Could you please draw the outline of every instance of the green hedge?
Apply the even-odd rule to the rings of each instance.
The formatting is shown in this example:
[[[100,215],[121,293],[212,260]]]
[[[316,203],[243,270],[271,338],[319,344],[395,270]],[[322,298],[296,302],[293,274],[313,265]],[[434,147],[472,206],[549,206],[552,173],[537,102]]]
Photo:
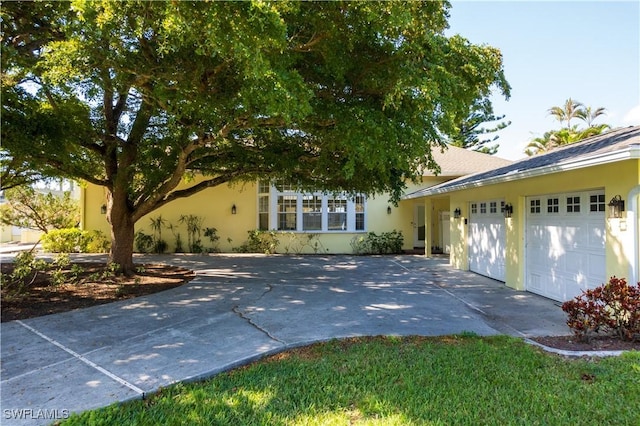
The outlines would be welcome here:
[[[44,251],[56,253],[105,253],[109,251],[110,247],[110,241],[102,232],[94,230],[90,231],[81,230],[77,228],[68,228],[64,229],[59,229],[50,231],[42,237],[42,246]]]

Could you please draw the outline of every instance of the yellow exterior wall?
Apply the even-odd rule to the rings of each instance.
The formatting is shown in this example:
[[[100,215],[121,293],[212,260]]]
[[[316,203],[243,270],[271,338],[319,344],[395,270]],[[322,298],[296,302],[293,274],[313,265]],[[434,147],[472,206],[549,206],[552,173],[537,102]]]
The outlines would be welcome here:
[[[174,201],[144,217],[136,225],[136,230],[152,235],[151,219],[161,215],[166,221],[179,229],[184,249],[187,250],[187,239],[186,226],[178,222],[181,215],[196,215],[205,218],[202,227],[215,227],[218,231],[218,249],[223,252],[230,252],[244,243],[247,239],[247,232],[258,228],[257,185],[253,183],[230,186],[224,185],[204,190],[190,197]],[[402,232],[404,239],[403,249],[413,249],[413,232],[414,210],[416,203],[424,204],[423,200],[403,200],[397,207],[388,202],[388,196],[367,197],[365,232],[341,233],[320,232],[316,233],[288,232],[278,233],[278,253],[353,253],[351,241],[370,232],[381,233],[396,230]],[[82,224],[83,229],[97,229],[110,236],[110,228],[105,215],[101,213],[101,206],[106,203],[106,193],[104,188],[89,184],[83,190],[81,201],[83,207]],[[407,193],[439,183],[446,179],[426,177],[422,183],[408,185]],[[172,253],[175,249],[175,238],[169,229],[163,229],[162,237],[169,245],[168,251]],[[202,242],[206,249],[212,244],[202,235]],[[233,215],[230,208],[235,204],[237,213]],[[391,213],[387,214],[390,206]]]
[[[526,214],[525,198],[531,196],[604,188],[607,202],[616,195],[621,195],[624,200],[632,189],[640,185],[640,160],[628,160],[559,173],[551,173],[545,175],[458,191],[449,192],[451,216],[451,235],[452,251],[450,259],[451,266],[468,271],[467,237],[467,226],[464,222],[469,216],[469,203],[476,201],[499,199],[504,199],[505,203],[511,203],[514,209],[513,218],[506,219],[506,284],[516,289],[524,289],[525,218]],[[638,237],[633,235],[626,223],[632,218],[610,219],[606,213],[606,268],[608,276],[627,277],[632,263],[638,261],[632,257],[633,251],[629,249]],[[461,219],[453,219],[453,211],[459,207],[463,213]]]
[[[6,242],[10,242],[14,239],[13,238],[12,226],[0,226],[0,242],[4,243]]]

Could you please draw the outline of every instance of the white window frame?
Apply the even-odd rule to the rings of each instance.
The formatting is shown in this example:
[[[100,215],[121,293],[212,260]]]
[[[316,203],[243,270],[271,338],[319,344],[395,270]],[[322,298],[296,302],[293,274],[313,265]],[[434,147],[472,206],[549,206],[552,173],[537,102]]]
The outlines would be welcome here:
[[[362,194],[351,196],[347,194],[335,194],[319,192],[297,192],[289,185],[282,185],[280,191],[275,185],[271,185],[269,193],[269,210],[268,215],[269,229],[280,232],[313,233],[362,233],[367,232],[367,198]],[[321,202],[321,225],[320,229],[304,229],[304,214],[310,214],[310,212],[304,212],[304,200],[310,197],[317,197]],[[293,201],[292,197],[295,197],[295,229],[279,229],[280,210],[278,204],[280,197],[286,197]],[[346,200],[345,210],[346,216],[346,221],[340,229],[329,229],[329,216],[332,214],[340,214],[344,212],[329,212],[330,200]],[[259,189],[258,197],[263,197],[267,195],[264,191]],[[363,229],[356,229],[358,222],[360,221]],[[362,204],[362,211],[357,211],[357,205]],[[258,188],[264,188],[264,184],[259,184]],[[356,220],[358,215],[360,215],[360,220]]]

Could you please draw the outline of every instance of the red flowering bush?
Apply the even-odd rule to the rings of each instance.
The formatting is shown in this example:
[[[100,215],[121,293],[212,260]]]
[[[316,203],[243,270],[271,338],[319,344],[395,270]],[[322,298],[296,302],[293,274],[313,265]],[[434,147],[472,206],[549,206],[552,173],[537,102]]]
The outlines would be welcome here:
[[[562,310],[568,314],[567,324],[578,338],[583,341],[587,341],[596,334],[603,333],[616,336],[623,340],[632,340],[640,338],[640,283],[635,286],[629,286],[624,278],[618,278],[614,277],[607,283],[594,289],[585,291],[579,296],[562,304]]]

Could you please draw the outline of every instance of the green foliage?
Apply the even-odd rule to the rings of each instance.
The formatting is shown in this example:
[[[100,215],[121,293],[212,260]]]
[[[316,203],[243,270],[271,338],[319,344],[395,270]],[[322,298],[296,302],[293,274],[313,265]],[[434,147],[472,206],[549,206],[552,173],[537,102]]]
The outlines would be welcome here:
[[[162,254],[167,250],[168,246],[167,242],[162,237],[162,229],[167,227],[167,221],[161,216],[150,218],[150,221],[153,235],[149,235],[141,231],[136,232],[134,238],[134,243],[138,252],[145,253],[151,253]]]
[[[238,248],[234,248],[234,251],[241,253],[257,253],[272,254],[276,253],[276,250],[279,243],[278,234],[274,231],[256,230],[248,231],[248,240]]]
[[[65,253],[58,254],[50,264],[42,259],[37,258],[32,251],[25,251],[17,254],[13,262],[14,266],[13,272],[7,276],[3,274],[2,277],[3,296],[8,300],[20,299],[25,297],[38,276],[42,275],[46,275],[49,281],[50,285],[55,286],[70,282],[77,281],[79,274],[83,271],[81,267],[76,265],[69,269],[70,261],[69,255]]]
[[[151,253],[154,243],[152,236],[141,231],[137,231],[134,237],[134,241],[135,245],[137,251],[141,253]]]
[[[384,232],[379,235],[373,232],[369,232],[366,236],[355,236],[351,241],[351,246],[354,253],[362,255],[367,254],[397,254],[402,253],[402,249],[404,238],[401,231],[394,230],[390,232]]]
[[[204,248],[202,244],[201,236],[202,226],[204,222],[204,218],[196,215],[191,214],[189,215],[180,215],[179,222],[186,225],[187,229],[187,245],[189,252],[194,253],[200,253],[204,252]]]
[[[599,333],[610,334],[624,340],[640,339],[640,283],[635,286],[628,285],[625,279],[613,277],[608,282],[594,289],[587,290],[573,299],[563,303],[562,308],[568,315],[567,324],[580,340],[588,340],[593,336]]]
[[[309,252],[316,254],[328,252],[328,249],[324,247],[319,234],[309,233],[300,234],[300,233],[289,232],[281,235],[288,237],[288,241],[283,248],[285,253],[292,253],[299,254]]]
[[[70,228],[66,229],[58,229],[50,231],[42,237],[42,246],[44,251],[55,253],[104,253],[108,251],[110,243],[109,239],[101,232],[96,230],[89,231],[81,230],[77,228]]]
[[[151,223],[151,227],[153,231],[153,252],[159,254],[164,253],[167,249],[168,245],[162,237],[162,230],[167,224],[166,220],[160,215],[154,218],[154,217],[150,218]]]
[[[80,208],[78,202],[72,199],[70,192],[65,192],[60,196],[56,196],[51,193],[42,193],[29,186],[19,186],[6,191],[6,197],[8,202],[0,207],[0,221],[2,225],[14,226],[47,232],[52,229],[58,229],[71,228],[77,226],[80,220]]]
[[[495,133],[505,128],[511,124],[511,121],[502,121],[506,116],[496,116],[493,112],[492,105],[485,100],[480,101],[476,101],[471,107],[468,115],[459,125],[457,130],[448,142],[452,145],[462,148],[469,149],[493,155],[497,152],[499,145],[497,144],[490,146],[488,144],[498,139],[498,135],[493,136],[492,138],[480,139],[480,136]],[[487,123],[498,122],[490,127],[486,127]]]
[[[212,186],[261,178],[285,179],[313,189],[368,193],[388,193],[398,201],[408,179],[417,179],[425,169],[438,168],[430,154],[431,146],[454,131],[473,103],[489,97],[494,88],[509,96],[500,50],[484,45],[474,45],[459,35],[445,37],[449,7],[448,2],[231,2],[119,1],[5,2],[2,9],[2,158],[25,169],[54,173],[103,186],[109,198],[107,215],[115,238],[127,237],[138,220],[165,204]],[[133,270],[132,248],[120,243],[111,257],[126,269]],[[179,186],[185,173],[200,172],[204,179]]]
[[[594,110],[590,107],[569,98],[565,102],[564,107],[554,106],[548,110],[549,114],[553,116],[560,122],[562,127],[558,130],[552,130],[544,133],[543,137],[538,137],[532,140],[525,148],[524,153],[530,156],[546,152],[551,150],[557,147],[578,142],[589,137],[601,134],[611,127],[606,124],[593,125],[593,121],[600,116],[606,114],[606,108],[600,107]],[[577,125],[571,125],[571,120],[576,118],[583,121],[587,124],[587,128],[581,128]],[[566,120],[566,127],[562,126]]]
[[[189,419],[193,424],[238,425],[485,425],[638,425],[640,400],[638,381],[640,354],[635,352],[619,357],[572,360],[546,354],[516,338],[501,336],[484,337],[450,336],[434,337],[381,337],[334,340],[292,350],[200,382],[169,386],[143,400],[136,400],[74,415],[64,425],[168,424],[174,419]]]
[[[219,251],[218,246],[218,242],[220,238],[217,232],[217,229],[212,227],[208,227],[204,229],[203,235],[208,238],[212,246],[209,250],[211,252],[217,252]]]
[[[14,260],[14,267],[13,272],[9,275],[2,274],[1,284],[3,289],[3,297],[10,299],[20,299],[25,296],[38,275],[47,265],[44,260],[36,258],[33,251],[25,251],[17,254]]]

